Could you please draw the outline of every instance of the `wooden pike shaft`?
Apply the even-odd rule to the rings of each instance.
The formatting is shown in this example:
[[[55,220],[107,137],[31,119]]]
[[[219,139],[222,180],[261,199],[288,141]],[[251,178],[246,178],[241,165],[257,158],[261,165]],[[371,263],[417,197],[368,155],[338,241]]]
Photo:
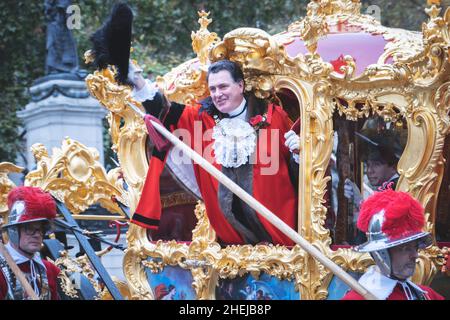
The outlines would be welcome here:
[[[341,268],[291,228],[267,208],[241,188],[205,159],[188,146],[181,141],[163,126],[153,121],[152,124],[158,132],[171,142],[175,146],[181,150],[191,159],[219,181],[242,200],[271,223],[292,240],[303,248],[307,252],[315,258],[332,272],[351,288],[368,300],[377,300],[377,298]],[[141,110],[132,104],[128,103],[131,108],[142,117],[146,116]]]
[[[28,295],[28,296],[32,298],[32,300],[39,300],[39,298],[34,291],[22,272],[17,265],[1,241],[0,242],[0,254],[5,258],[6,262],[9,266],[25,290]]]

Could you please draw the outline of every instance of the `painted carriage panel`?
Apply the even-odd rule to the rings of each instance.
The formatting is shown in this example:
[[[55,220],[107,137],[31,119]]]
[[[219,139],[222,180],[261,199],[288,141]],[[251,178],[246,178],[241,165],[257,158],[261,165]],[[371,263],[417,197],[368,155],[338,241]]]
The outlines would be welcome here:
[[[280,280],[275,277],[263,274],[257,279],[248,273],[245,277],[237,277],[234,279],[229,279],[219,280],[219,283],[216,289],[216,299],[219,300],[299,300],[300,295],[298,291],[295,290],[294,282],[286,280]]]
[[[328,288],[328,295],[327,300],[340,300],[350,289],[351,288],[342,281],[342,280],[335,276],[333,276]],[[353,278],[357,280],[361,277],[362,273],[348,272]]]
[[[155,300],[193,300],[197,298],[194,290],[192,287],[193,278],[190,271],[177,267],[167,266],[159,273],[153,273],[146,267],[146,275],[149,283],[154,295]]]

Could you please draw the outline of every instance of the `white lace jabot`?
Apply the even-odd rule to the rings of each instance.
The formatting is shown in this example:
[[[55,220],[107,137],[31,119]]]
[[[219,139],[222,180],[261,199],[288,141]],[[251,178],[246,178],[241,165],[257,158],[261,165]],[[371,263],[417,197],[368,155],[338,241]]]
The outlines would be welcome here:
[[[236,168],[246,163],[254,151],[256,146],[256,133],[253,127],[247,122],[237,117],[235,118],[223,118],[213,129],[212,138],[215,140],[213,146],[216,162],[221,165],[228,168]]]

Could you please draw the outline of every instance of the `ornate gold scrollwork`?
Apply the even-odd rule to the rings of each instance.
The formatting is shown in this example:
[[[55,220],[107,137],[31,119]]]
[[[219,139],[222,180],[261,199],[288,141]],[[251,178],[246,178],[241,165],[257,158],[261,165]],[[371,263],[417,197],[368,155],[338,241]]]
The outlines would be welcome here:
[[[276,38],[262,30],[254,28],[240,28],[230,32],[223,37],[225,38],[210,50],[210,60],[215,61],[223,59],[229,59],[238,62],[242,67],[246,81],[246,90],[254,92],[257,97],[266,99],[272,96],[274,92],[274,76],[279,76],[283,75],[305,79],[314,79],[319,80],[328,76],[332,70],[331,64],[323,62],[318,54],[312,54],[300,55],[292,59],[288,57],[283,45],[280,44]]]
[[[59,273],[58,278],[61,282],[60,283],[62,291],[68,296],[72,298],[78,298],[78,294],[75,285],[70,277],[71,273],[79,271],[77,266],[75,262],[70,259],[67,252],[63,251],[60,258],[54,263],[61,269],[60,275]]]
[[[172,101],[185,104],[191,104],[208,96],[209,90],[206,84],[206,74],[210,48],[216,44],[220,39],[216,33],[211,33],[207,28],[212,20],[207,18],[210,15],[204,11],[198,12],[200,28],[199,30],[191,33],[193,51],[197,54],[197,58],[186,62],[175,68],[162,77],[157,78],[158,85],[163,89],[167,97]]]
[[[95,272],[91,266],[89,261],[86,255],[81,256],[75,259],[71,258],[66,250],[60,251],[60,258],[56,259],[55,265],[59,267],[62,271],[58,277],[62,282],[62,289],[67,296],[74,298],[78,297],[75,285],[71,279],[72,274],[77,273],[83,274],[89,281],[97,293],[100,294],[101,290],[99,283],[95,280]]]
[[[7,222],[8,210],[7,199],[8,193],[16,186],[8,177],[8,173],[20,173],[25,169],[8,162],[2,162],[0,165],[0,220],[0,225]]]
[[[326,168],[330,160],[333,143],[333,129],[332,116],[333,108],[331,104],[331,98],[332,89],[329,82],[324,81],[318,83],[313,87],[314,107],[311,113],[311,119],[315,134],[314,133],[312,144],[311,174],[312,184],[312,204],[311,227],[312,231],[311,236],[311,241],[318,240],[330,244],[329,240],[329,231],[323,227],[325,221],[327,208],[324,205],[324,197],[327,187],[327,183],[331,178],[326,175]]]
[[[127,283],[121,280],[116,277],[112,276],[112,279],[124,299],[130,300],[133,298],[130,291],[129,287]],[[105,287],[100,294],[100,300],[113,300],[113,298],[109,292],[106,287]]]
[[[262,272],[275,277],[281,280],[294,280],[298,272],[305,272],[300,266],[304,266],[306,258],[306,254],[297,246],[290,250],[283,246],[263,245],[249,246],[251,245],[244,245],[242,246],[228,246],[222,250],[220,258],[214,263],[214,267],[221,278],[234,278],[249,273],[254,277],[258,278]],[[300,279],[296,284],[297,289],[299,285],[307,285]]]
[[[79,298],[77,291],[74,284],[73,285],[72,281],[67,275],[64,271],[61,271],[57,278],[60,280],[60,284],[61,288],[65,295],[66,295],[71,298],[75,298],[73,299]]]
[[[123,217],[122,211],[112,197],[114,197],[126,204],[127,203],[122,196],[124,193],[123,187],[119,189],[119,177],[112,174],[108,177],[104,169],[98,161],[98,152],[92,148],[88,148],[76,141],[66,138],[63,143],[61,148],[54,148],[54,154],[50,158],[44,145],[40,144],[35,144],[31,147],[37,163],[37,168],[29,173],[25,179],[25,185],[39,187],[44,190],[52,192],[60,201],[64,202],[69,210],[75,214],[85,211],[91,205],[98,203],[112,213],[117,213],[121,215],[110,218],[114,219]]]
[[[124,258],[124,273],[131,288],[134,299],[154,299],[153,293],[148,283],[147,277],[144,268],[148,268],[150,272],[155,273],[161,272],[165,266],[178,266],[190,270],[194,278],[193,286],[196,292],[198,299],[207,299],[213,297],[213,291],[211,288],[211,280],[213,271],[210,267],[212,261],[216,260],[220,247],[215,241],[216,236],[209,223],[203,204],[199,202],[196,207],[195,212],[198,222],[193,232],[193,240],[189,245],[185,244],[181,244],[174,241],[150,243],[146,240],[145,231],[143,235],[136,234],[131,228],[130,232],[135,238],[128,237],[129,246]]]
[[[216,235],[211,226],[203,203],[199,201],[195,209],[195,214],[198,222],[193,231],[193,240],[189,246],[188,251],[188,259],[195,261],[191,269],[194,279],[193,286],[199,299],[214,299],[214,288],[216,277],[216,273],[213,267],[214,262],[219,258],[221,249],[219,244],[216,241]]]
[[[431,4],[431,7],[424,10],[429,15],[430,19],[428,23],[424,23],[422,27],[422,31],[424,35],[427,39],[431,41],[446,42],[450,42],[450,11],[448,7],[442,18],[440,15],[442,8],[435,4]]]
[[[290,250],[282,246],[265,245],[249,246],[229,246],[225,248],[221,248],[215,241],[215,233],[211,228],[203,204],[199,203],[196,208],[195,212],[199,222],[193,233],[193,241],[189,247],[188,259],[194,259],[201,263],[195,268],[193,268],[194,284],[193,285],[197,292],[198,299],[210,299],[215,297],[214,293],[218,278],[233,278],[249,273],[254,277],[258,278],[262,272],[275,277],[281,280],[296,280],[296,287],[298,290],[301,285],[306,286],[303,278],[298,274],[304,271],[301,266],[304,264],[306,253],[297,246]]]
[[[301,38],[305,43],[306,47],[311,54],[313,54],[317,51],[318,40],[329,32],[328,28],[328,24],[326,20],[326,14],[330,12],[331,8],[331,1],[311,1],[307,7],[307,15],[304,19],[289,26],[288,31],[298,31]]]
[[[203,66],[207,66],[209,50],[212,45],[220,40],[216,33],[212,33],[208,31],[207,27],[212,21],[212,19],[208,19],[210,12],[206,13],[203,9],[202,11],[198,12],[199,17],[200,17],[198,21],[201,27],[199,31],[191,33],[193,51],[197,54],[198,59]]]
[[[402,120],[405,114],[404,110],[392,102],[383,103],[379,102],[376,98],[371,95],[369,97],[363,100],[357,100],[351,99],[346,101],[346,105],[343,104],[340,99],[334,99],[333,101],[335,108],[341,116],[345,115],[346,119],[350,121],[357,121],[358,119],[370,117],[368,116],[372,114],[380,116],[385,122],[396,123]]]
[[[436,92],[434,103],[436,107],[436,110],[439,116],[439,127],[438,125],[439,131],[444,135],[448,135],[450,128],[450,121],[449,117],[450,109],[450,81],[441,85]]]
[[[288,39],[297,35],[304,41],[306,46],[311,53],[315,53],[319,39],[329,33],[328,27],[346,21],[349,25],[357,27],[371,34],[381,34],[387,42],[384,49],[384,53],[380,56],[377,64],[367,67],[364,73],[355,78],[355,74],[348,71],[354,71],[353,67],[346,68],[344,77],[334,72],[331,77],[337,79],[343,78],[357,83],[371,83],[373,87],[379,80],[381,85],[386,86],[386,81],[397,84],[400,80],[404,85],[412,81],[420,85],[427,87],[448,72],[446,65],[449,61],[449,51],[448,47],[449,39],[450,12],[448,8],[443,18],[439,16],[440,8],[433,6],[426,11],[430,16],[430,21],[423,26],[423,37],[420,33],[404,30],[388,28],[381,25],[377,20],[370,16],[360,14],[360,1],[338,1],[328,0],[326,1],[311,1],[308,7],[307,16],[302,20],[294,23],[289,26],[287,34],[281,34],[277,37]],[[394,60],[393,66],[385,63],[390,57]],[[352,66],[351,59],[346,64]]]
[[[335,99],[334,101],[335,107],[338,111],[339,115],[345,115],[346,119],[352,121],[357,121],[359,117],[360,118],[366,117],[370,114],[370,109],[369,105],[365,104],[363,104],[363,109],[362,107],[359,111],[356,107],[357,102],[353,100],[348,101],[348,105],[344,106],[339,100],[340,99]]]
[[[330,158],[333,142],[333,129],[332,118],[333,110],[332,99],[334,91],[330,82],[325,79],[319,81],[299,80],[287,76],[276,78],[276,90],[289,90],[297,97],[300,107],[301,130],[300,134],[301,138],[302,162],[300,166],[299,182],[302,191],[299,195],[299,233],[310,242],[325,243],[325,247],[330,245],[329,231],[323,227],[326,211],[323,198],[330,178],[326,176],[326,169]],[[326,289],[321,288],[322,280],[328,272],[325,268],[309,255],[304,255],[295,276],[302,299],[323,299],[326,295]]]
[[[188,245],[171,241],[167,242],[159,241],[154,244],[145,244],[138,255],[141,267],[137,265],[132,269],[126,269],[127,280],[132,288],[139,288],[148,287],[148,282],[142,267],[149,268],[150,272],[159,273],[167,266],[178,266],[184,269],[190,270],[194,279],[193,286],[198,299],[213,299],[218,278],[233,278],[249,273],[258,278],[262,271],[283,280],[296,281],[296,288],[307,285],[305,277],[300,274],[306,272],[302,267],[307,255],[298,246],[290,250],[281,246],[264,245],[252,246],[230,246],[222,249],[215,241],[215,234],[210,225],[203,204],[199,203],[196,208],[195,213],[199,221],[193,232],[193,241]],[[152,299],[153,295],[146,290],[139,291],[135,290],[135,299]],[[125,258],[125,263],[131,262],[130,258]]]
[[[93,75],[89,75],[86,79],[87,87],[89,91],[104,107],[110,111],[108,118],[113,148],[117,152],[119,163],[121,164],[120,171],[128,186],[128,190],[122,193],[123,198],[132,211],[136,207],[145,178],[148,167],[146,152],[146,129],[143,120],[132,111],[127,105],[127,101],[139,106],[141,105],[130,97],[130,88],[125,86],[120,86],[115,83],[113,70],[108,69],[101,71],[96,71]]]
[[[172,101],[184,104],[191,104],[202,99],[207,97],[209,93],[209,90],[206,84],[206,71],[195,67],[198,61],[197,59],[193,59],[175,68],[162,77],[157,77],[158,85],[163,88],[167,97]]]
[[[147,257],[143,252],[143,241],[135,240],[139,237],[139,239],[146,239],[146,234],[143,229],[131,224],[127,238],[128,244],[128,248],[124,256],[123,265],[124,271],[131,293],[131,299],[136,300],[142,300],[140,299],[150,300],[154,299],[153,293],[147,280],[146,274],[142,262]]]
[[[285,58],[283,50],[277,43],[274,38],[264,31],[256,28],[240,28],[230,32],[224,36],[223,41],[213,47],[210,53],[210,61],[217,61],[223,59],[229,59],[238,62],[242,67],[245,74],[249,74],[252,70],[258,70],[264,72],[270,72],[273,74],[280,74],[285,68]]]
[[[340,266],[345,270],[357,273],[364,273],[367,267],[374,264],[372,259],[369,254],[362,254],[358,253],[351,249],[340,249],[333,251],[327,246],[317,243],[317,246],[334,262]],[[328,294],[328,290],[327,290],[334,275],[326,269],[320,279],[321,283],[316,290],[322,294],[322,299],[326,298]]]
[[[430,285],[434,277],[440,269],[445,263],[442,253],[443,250],[435,246],[434,246],[426,250],[419,252],[419,256],[416,265],[416,269],[414,275],[412,279],[414,282],[419,283],[426,285]]]
[[[360,14],[361,4],[359,0],[313,0],[308,4],[306,17],[302,20],[294,23],[289,26],[288,31],[298,33],[301,39],[305,42],[305,46],[312,55],[316,52],[319,39],[329,33],[329,25],[328,16],[336,16],[340,21],[344,20],[350,16],[361,16]]]
[[[196,227],[193,232],[193,240],[190,245],[184,244],[180,244],[175,241],[171,241],[167,242],[159,241],[154,244],[150,243],[143,244],[138,260],[138,264],[133,267],[142,270],[142,267],[149,268],[150,272],[157,273],[161,272],[165,266],[179,266],[185,269],[190,270],[194,278],[193,288],[195,289],[198,299],[207,299],[213,297],[213,291],[211,287],[212,270],[210,261],[217,259],[217,255],[220,250],[220,246],[215,242],[215,233],[211,228],[205,212],[204,204],[199,203],[196,207],[195,212],[198,222]],[[137,288],[148,287],[148,282],[146,278],[145,272],[139,271],[136,274],[137,269],[129,269],[130,272],[125,273],[132,288]],[[135,290],[136,297],[144,299],[153,299],[153,294],[145,290]],[[126,256],[125,263],[131,262]]]

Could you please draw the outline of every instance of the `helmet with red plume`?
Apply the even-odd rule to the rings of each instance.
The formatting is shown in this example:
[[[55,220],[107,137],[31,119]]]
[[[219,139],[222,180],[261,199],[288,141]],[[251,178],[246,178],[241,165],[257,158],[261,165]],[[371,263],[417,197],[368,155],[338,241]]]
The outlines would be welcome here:
[[[390,188],[380,192],[376,192],[362,203],[357,225],[360,230],[366,233],[368,240],[367,242],[356,247],[355,250],[359,252],[370,252],[375,261],[380,268],[382,272],[389,276],[391,271],[391,263],[388,249],[402,244],[417,240],[419,248],[424,248],[430,245],[432,241],[430,233],[422,231],[425,224],[424,212],[424,208],[419,202],[406,192],[395,191]]]
[[[17,227],[26,223],[39,222],[43,222],[44,225],[47,231],[51,228],[51,222],[56,216],[56,204],[51,195],[36,187],[16,187],[8,195],[8,203],[9,211],[8,222],[2,227],[8,231],[10,241],[18,242],[18,232]]]

